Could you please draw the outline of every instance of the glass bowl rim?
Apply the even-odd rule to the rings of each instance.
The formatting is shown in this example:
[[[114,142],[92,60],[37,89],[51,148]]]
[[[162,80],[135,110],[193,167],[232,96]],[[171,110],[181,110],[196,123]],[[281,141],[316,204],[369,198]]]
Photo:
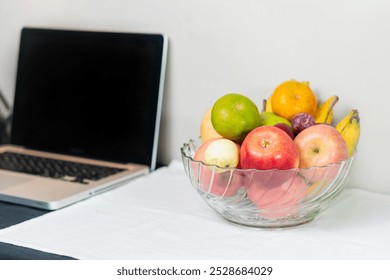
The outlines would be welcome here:
[[[221,171],[227,171],[238,170],[248,172],[272,172],[270,171],[279,172],[296,172],[314,169],[320,168],[323,169],[327,168],[331,166],[342,165],[348,162],[353,160],[355,158],[357,151],[356,151],[350,156],[343,160],[336,162],[332,162],[328,164],[320,166],[314,166],[302,168],[296,167],[298,168],[282,169],[266,169],[260,170],[262,169],[248,168],[225,167],[222,167],[215,164],[209,164],[205,163],[202,161],[193,159],[190,155],[187,154],[184,150],[186,146],[189,147],[191,142],[192,143],[196,143],[196,140],[195,140],[191,138],[188,142],[183,143],[181,148],[180,148],[182,156],[193,162],[197,163],[210,168],[211,169],[217,169]]]

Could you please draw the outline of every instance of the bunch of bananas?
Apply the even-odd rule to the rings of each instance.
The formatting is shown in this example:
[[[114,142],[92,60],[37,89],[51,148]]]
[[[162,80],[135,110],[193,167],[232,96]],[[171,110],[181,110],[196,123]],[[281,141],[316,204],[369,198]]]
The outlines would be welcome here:
[[[360,136],[360,122],[359,113],[357,109],[353,109],[339,122],[334,126],[340,133],[346,142],[348,149],[348,158],[355,153]],[[319,106],[315,118],[316,123],[326,123],[331,124],[333,119],[333,108],[338,101],[339,100],[338,96],[334,95],[327,100]]]
[[[336,128],[340,133],[343,137],[347,144],[348,148],[348,157],[352,155],[355,151],[360,137],[360,120],[358,110],[354,109],[353,108],[336,126]]]

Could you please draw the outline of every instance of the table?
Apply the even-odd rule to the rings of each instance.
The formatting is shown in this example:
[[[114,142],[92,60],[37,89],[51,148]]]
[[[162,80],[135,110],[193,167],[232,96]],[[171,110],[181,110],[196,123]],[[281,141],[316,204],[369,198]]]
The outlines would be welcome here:
[[[49,211],[33,208],[23,206],[9,203],[5,202],[0,202],[0,229],[6,228],[28,220],[49,213]],[[32,249],[5,243],[0,242],[0,260],[12,260],[22,259],[27,260],[27,259],[36,260],[47,260],[51,259],[55,260],[59,260],[74,259],[69,257],[53,254]]]
[[[304,260],[319,259],[323,260],[330,259],[390,259],[390,196],[348,187],[334,205],[311,222],[298,227],[277,231],[255,229],[236,226],[226,221],[208,207],[192,187],[179,161],[174,161],[168,167],[163,167],[144,177],[136,179],[119,188],[59,210],[43,213],[39,210],[23,209],[8,205],[10,211],[21,211],[29,219],[11,227],[0,229],[0,246],[10,252],[24,247],[23,252],[25,257],[92,259],[166,259],[170,260],[209,259],[297,259]]]

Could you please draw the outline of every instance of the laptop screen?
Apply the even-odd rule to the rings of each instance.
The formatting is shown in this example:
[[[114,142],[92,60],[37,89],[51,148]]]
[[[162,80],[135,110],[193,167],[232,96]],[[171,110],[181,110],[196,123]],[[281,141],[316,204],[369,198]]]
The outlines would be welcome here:
[[[166,54],[166,38],[160,34],[140,34],[73,31],[24,28],[21,37],[11,138],[11,144],[41,150],[118,162],[133,162],[153,166],[155,162],[161,106]]]

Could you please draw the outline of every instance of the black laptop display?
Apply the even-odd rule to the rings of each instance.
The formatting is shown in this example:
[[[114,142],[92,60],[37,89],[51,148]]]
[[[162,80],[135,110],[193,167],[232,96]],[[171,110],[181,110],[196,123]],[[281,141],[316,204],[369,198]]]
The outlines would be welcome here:
[[[129,34],[33,29],[25,28],[22,32],[14,108],[14,116],[12,126],[11,143],[35,149],[120,162],[134,162],[154,166],[152,151],[156,135],[157,104],[160,86],[163,37],[159,35]]]

